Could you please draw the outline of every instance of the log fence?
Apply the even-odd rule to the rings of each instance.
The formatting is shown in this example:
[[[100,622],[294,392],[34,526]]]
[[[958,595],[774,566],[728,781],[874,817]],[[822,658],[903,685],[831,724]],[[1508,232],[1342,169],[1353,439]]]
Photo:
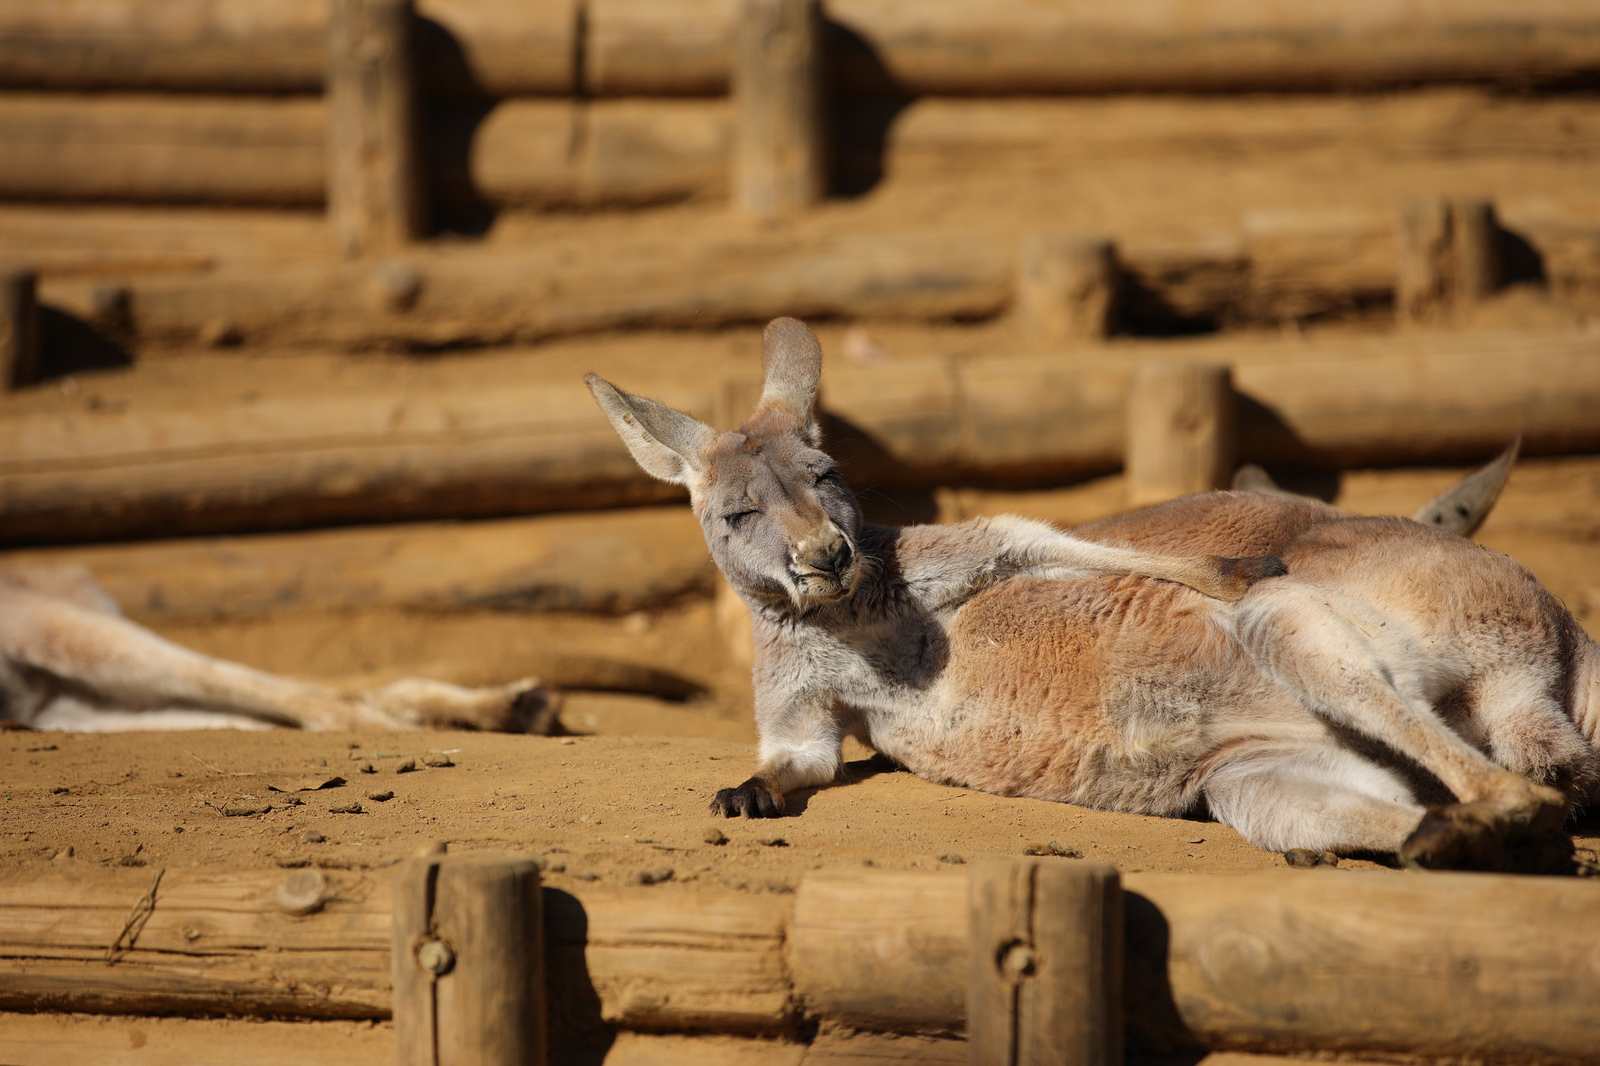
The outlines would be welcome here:
[[[959,1037],[973,1063],[1118,1063],[1129,1052],[1223,1049],[1268,1053],[1579,1064],[1600,1062],[1599,976],[1600,898],[1582,881],[1489,875],[1292,872],[1240,875],[1124,874],[1099,864],[1050,859],[985,862],[968,874],[864,870],[814,872],[789,896],[656,888],[540,887],[535,860],[475,855],[414,860],[393,877],[312,869],[255,873],[171,869],[160,879],[146,923],[112,965],[104,954],[151,877],[146,870],[11,878],[0,890],[0,1031],[18,1066],[54,1060],[74,1029],[66,1024],[52,1049],[42,1011],[126,1016],[267,1017],[341,1035],[354,1020],[382,1025],[359,1059],[373,1062],[386,1042],[396,1063],[561,1061],[597,1032],[712,1033],[766,1038],[775,1049],[818,1025]]]
[[[910,355],[875,365],[829,364],[823,393],[824,432],[852,483],[879,487],[951,484],[1031,485],[1113,471],[1141,453],[1127,411],[1137,375],[1168,412],[1154,455],[1173,455],[1174,476],[1215,482],[1234,460],[1335,467],[1472,460],[1495,454],[1521,431],[1526,454],[1579,452],[1600,446],[1593,410],[1600,399],[1600,340],[1560,331],[1237,340],[1192,344],[1185,365],[1151,379],[1141,364],[1174,358],[1171,343],[1121,346],[1110,355],[1024,355],[966,360]],[[337,522],[488,516],[664,501],[675,491],[645,477],[594,409],[575,372],[466,383],[450,365],[434,365],[399,383],[381,371],[345,373],[337,387],[264,397],[247,393],[198,412],[178,394],[165,404],[149,396],[122,412],[110,393],[92,411],[68,397],[18,395],[0,419],[0,539],[13,545],[79,539],[293,528]],[[627,385],[707,421],[731,425],[727,395],[736,383],[748,393],[757,368],[688,384],[676,376],[629,378]],[[700,582],[704,576],[679,551],[662,571]],[[594,603],[605,592],[557,589],[551,602]],[[529,570],[523,589],[539,589],[542,570]],[[469,580],[460,597],[493,595]],[[1236,397],[1233,435],[1226,433],[1226,406]],[[654,581],[640,585],[640,597],[666,593]],[[1156,474],[1168,488],[1199,487]]]

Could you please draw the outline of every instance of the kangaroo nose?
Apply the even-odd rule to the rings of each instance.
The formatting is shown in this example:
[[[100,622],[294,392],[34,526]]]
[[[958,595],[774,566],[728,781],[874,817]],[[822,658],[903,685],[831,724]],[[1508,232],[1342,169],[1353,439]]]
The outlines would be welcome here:
[[[841,540],[838,546],[831,555],[813,564],[816,569],[836,576],[850,564],[852,553],[848,543]]]

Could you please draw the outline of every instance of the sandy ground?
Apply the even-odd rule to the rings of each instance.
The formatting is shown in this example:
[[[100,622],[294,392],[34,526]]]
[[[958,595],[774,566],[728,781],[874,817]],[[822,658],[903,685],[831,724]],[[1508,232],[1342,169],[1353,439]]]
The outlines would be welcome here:
[[[576,878],[628,885],[652,877],[758,892],[788,892],[809,869],[865,863],[911,869],[1053,849],[1110,861],[1129,871],[1218,871],[1278,867],[1282,857],[1257,851],[1220,824],[1093,811],[931,785],[852,746],[844,783],[798,795],[787,818],[774,822],[713,820],[705,811],[712,794],[747,777],[753,758],[748,682],[708,600],[651,615],[603,616],[496,612],[306,611],[244,619],[162,623],[164,634],[203,651],[288,673],[344,681],[422,672],[475,683],[517,676],[529,646],[555,647],[661,665],[707,685],[707,695],[681,703],[625,693],[569,692],[562,721],[579,736],[555,738],[457,733],[407,734],[206,733],[86,735],[15,732],[0,735],[0,867],[21,874],[38,863],[384,867],[437,839],[459,850],[492,849],[541,855],[553,884]],[[1525,562],[1590,625],[1600,603],[1600,458],[1525,460],[1478,539]],[[966,514],[1016,509],[1072,525],[1119,508],[1121,483],[1112,478],[1050,493],[947,493],[943,506]],[[1409,511],[1455,479],[1459,470],[1350,472],[1341,479],[1339,502],[1356,512]],[[1600,820],[1577,824],[1580,847],[1600,848]],[[713,828],[726,835],[726,843],[707,842]],[[424,765],[442,752],[450,767]]]

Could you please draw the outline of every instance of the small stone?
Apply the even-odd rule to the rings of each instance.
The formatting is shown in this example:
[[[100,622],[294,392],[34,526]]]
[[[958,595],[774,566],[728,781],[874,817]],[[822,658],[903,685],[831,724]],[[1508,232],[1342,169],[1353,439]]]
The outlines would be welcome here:
[[[184,777],[183,772],[179,771],[168,771],[168,778],[180,778]]]
[[[73,846],[69,845],[58,850],[52,857],[52,861],[62,861],[74,858],[74,850]]]
[[[951,853],[938,855],[938,862],[956,865],[965,864],[965,858],[959,854]]]
[[[326,838],[322,833],[316,830],[308,829],[301,834],[301,841],[305,843],[321,843],[325,842]]]
[[[370,792],[366,794],[366,798],[372,801],[382,803],[393,799],[394,793],[388,790]]]
[[[552,873],[564,873],[567,865],[563,862],[550,862],[545,865],[545,870]]]
[[[431,755],[425,757],[423,761],[426,766],[433,768],[446,768],[455,766],[455,764],[447,755]]]
[[[789,845],[785,838],[778,836],[764,836],[757,838],[757,843],[770,847],[788,847]]]
[[[719,846],[725,845],[728,841],[728,837],[719,829],[715,827],[708,827],[703,834],[703,840],[708,844]]]
[[[586,871],[574,874],[573,877],[577,880],[588,882],[592,882],[599,879],[599,874]]]
[[[569,746],[576,744],[576,739],[569,737],[560,739],[560,744]]]
[[[1200,844],[1205,842],[1205,838],[1197,837],[1192,838],[1185,838],[1183,842],[1190,844]]]
[[[66,787],[62,786],[58,786],[51,789],[51,794],[56,795],[67,794],[70,790]]]
[[[377,773],[377,768],[370,762],[362,762],[358,768],[360,773],[367,774],[373,774]]]
[[[673,878],[675,871],[671,868],[660,868],[652,870],[646,870],[637,872],[634,879],[639,885],[651,885],[661,883]]]
[[[364,813],[363,809],[359,802],[352,802],[344,805],[335,806],[328,808],[329,813],[340,814],[360,814]]]
[[[176,834],[180,834],[186,831],[184,826],[173,826],[172,832]]]
[[[398,763],[395,768],[396,774],[401,774],[416,771],[418,767],[415,759],[407,758]]]
[[[223,807],[221,813],[226,817],[250,817],[268,813],[271,809],[270,805],[246,805],[242,804]]]

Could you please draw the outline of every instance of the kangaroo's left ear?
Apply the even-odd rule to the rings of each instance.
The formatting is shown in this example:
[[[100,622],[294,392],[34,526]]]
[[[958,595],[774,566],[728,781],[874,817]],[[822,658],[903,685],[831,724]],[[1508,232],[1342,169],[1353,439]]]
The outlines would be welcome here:
[[[692,492],[698,485],[705,467],[706,455],[716,438],[716,431],[687,414],[645,398],[626,393],[590,372],[584,379],[598,404],[639,465],[648,473],[662,480],[690,487]]]
[[[764,385],[756,417],[773,414],[786,415],[796,421],[802,434],[813,447],[820,443],[821,432],[814,412],[820,378],[822,355],[818,339],[810,329],[797,319],[782,316],[771,321],[763,332]]]

